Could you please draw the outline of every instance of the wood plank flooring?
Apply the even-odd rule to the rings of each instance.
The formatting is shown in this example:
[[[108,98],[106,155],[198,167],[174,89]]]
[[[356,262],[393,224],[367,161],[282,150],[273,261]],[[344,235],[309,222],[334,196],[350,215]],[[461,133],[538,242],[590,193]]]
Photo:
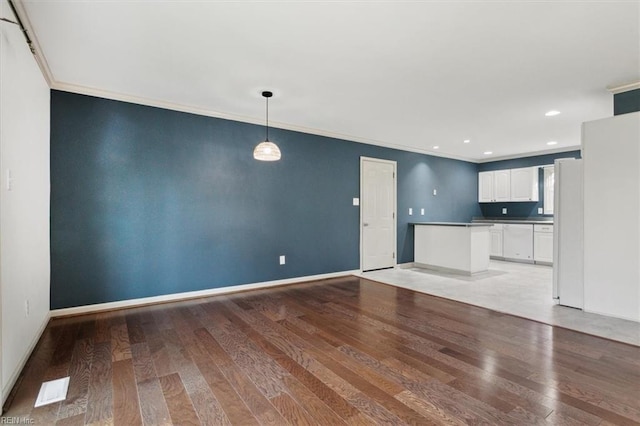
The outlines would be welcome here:
[[[85,425],[104,424],[127,425],[244,425],[477,424],[640,425],[640,348],[626,345],[359,278],[350,277],[161,305],[51,320],[15,388],[4,417],[33,419],[33,424]],[[71,376],[67,400],[33,409],[42,381]]]

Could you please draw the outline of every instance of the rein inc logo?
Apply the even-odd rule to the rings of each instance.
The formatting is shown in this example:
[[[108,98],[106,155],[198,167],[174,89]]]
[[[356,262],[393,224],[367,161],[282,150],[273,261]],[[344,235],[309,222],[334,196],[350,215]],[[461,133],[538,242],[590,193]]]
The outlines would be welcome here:
[[[34,419],[27,417],[6,417],[2,416],[4,417],[0,417],[0,425],[30,425],[35,424],[35,423]]]

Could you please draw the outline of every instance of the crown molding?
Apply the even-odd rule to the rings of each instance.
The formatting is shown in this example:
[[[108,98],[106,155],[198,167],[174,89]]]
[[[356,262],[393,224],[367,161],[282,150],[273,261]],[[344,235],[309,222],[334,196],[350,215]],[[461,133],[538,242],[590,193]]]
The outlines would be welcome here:
[[[629,91],[634,90],[640,89],[640,81],[635,81],[637,82],[633,82],[621,85],[613,86],[607,86],[607,90],[613,94],[617,94]]]
[[[487,163],[500,161],[507,160],[524,158],[533,157],[552,154],[572,151],[581,150],[581,145],[576,145],[574,146],[564,147],[533,152],[517,154],[502,156],[479,160],[475,161],[478,163]]]
[[[550,154],[560,152],[579,150],[579,145],[526,153],[515,154],[485,159],[468,158],[425,149],[421,149],[406,145],[361,137],[280,122],[270,120],[269,129],[281,129],[341,140],[425,155],[462,161],[475,164]],[[264,125],[264,119],[234,114],[224,113],[203,108],[155,99],[136,96],[84,86],[57,82],[53,81],[51,89],[101,98],[193,114],[258,125]]]
[[[29,35],[31,41],[35,59],[46,81],[51,89],[54,79],[49,66],[40,46],[38,39],[24,7],[22,0],[13,0],[13,4],[20,20],[24,26],[26,31]]]
[[[580,150],[580,145],[571,146],[528,153],[522,153],[484,159],[468,158],[414,147],[401,144],[360,137],[302,126],[292,125],[287,123],[270,121],[270,129],[280,129],[353,142],[425,155],[462,161],[475,164],[536,156],[569,151]],[[176,111],[198,115],[258,125],[264,125],[263,119],[234,114],[224,113],[203,108],[143,97],[136,96],[84,86],[70,84],[53,81],[51,89],[106,99]]]
[[[50,86],[52,89],[107,99],[160,108],[176,111],[258,125],[264,125],[264,119],[234,114],[224,113],[203,108],[143,97],[136,96],[84,86],[58,82],[54,80]],[[270,120],[269,127],[298,132],[359,143],[394,149],[426,155],[476,163],[477,160],[421,149],[397,143],[393,143],[334,132],[280,122]]]

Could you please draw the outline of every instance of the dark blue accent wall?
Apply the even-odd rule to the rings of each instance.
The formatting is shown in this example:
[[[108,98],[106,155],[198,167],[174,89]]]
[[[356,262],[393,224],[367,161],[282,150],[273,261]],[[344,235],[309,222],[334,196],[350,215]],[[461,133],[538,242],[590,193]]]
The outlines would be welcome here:
[[[614,115],[618,115],[628,113],[640,111],[640,89],[636,89],[625,92],[619,93],[614,95]]]
[[[271,130],[269,138],[279,145],[283,154],[282,161],[270,163],[254,161],[251,150],[264,137],[264,128],[260,126],[52,90],[51,101],[51,305],[53,309],[359,269],[359,208],[352,205],[352,198],[359,197],[360,156],[397,160],[398,170],[398,263],[413,262],[413,233],[409,221],[467,221],[481,213],[477,200],[477,164],[278,129]],[[278,255],[287,255],[287,265],[278,266]],[[426,208],[426,216],[419,216],[419,208]],[[414,209],[414,216],[407,215],[409,206]],[[438,196],[431,196],[433,188],[438,188]]]
[[[544,189],[542,168],[539,171],[539,202],[511,202],[489,203],[480,203],[480,207],[482,212],[482,216],[488,218],[493,218],[497,217],[506,218],[515,218],[544,217],[549,215],[538,214],[538,208],[543,207],[543,191]],[[506,169],[529,167],[537,166],[552,165],[556,159],[563,158],[581,158],[581,151],[572,151],[513,159],[482,163],[478,165],[478,172]],[[507,207],[507,215],[502,215],[502,209]]]

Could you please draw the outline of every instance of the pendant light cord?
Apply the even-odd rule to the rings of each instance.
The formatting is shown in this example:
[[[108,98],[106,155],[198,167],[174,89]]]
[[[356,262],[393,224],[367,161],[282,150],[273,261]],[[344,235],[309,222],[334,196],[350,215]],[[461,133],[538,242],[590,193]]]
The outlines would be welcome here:
[[[268,105],[269,97],[266,97],[266,141],[269,141],[269,110]]]

